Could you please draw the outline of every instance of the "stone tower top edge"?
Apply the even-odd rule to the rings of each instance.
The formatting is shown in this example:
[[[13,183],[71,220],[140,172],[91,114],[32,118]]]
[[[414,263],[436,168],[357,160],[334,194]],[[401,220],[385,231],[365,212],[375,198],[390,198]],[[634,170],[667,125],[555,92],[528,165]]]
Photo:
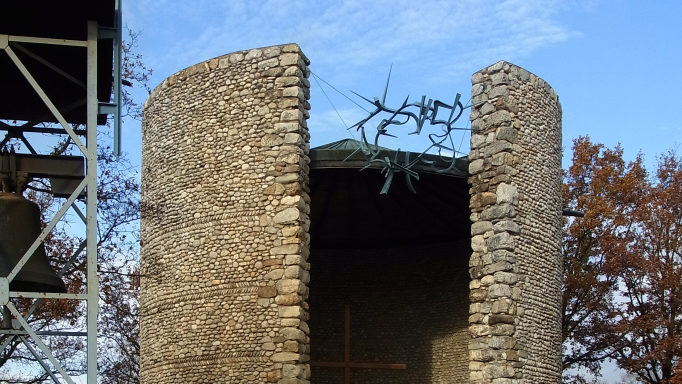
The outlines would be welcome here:
[[[288,43],[282,44],[236,51],[202,61],[198,63],[176,72],[165,79],[152,90],[149,95],[143,106],[146,107],[148,102],[159,90],[168,86],[170,78],[188,78],[196,74],[205,72],[220,67],[226,67],[230,61],[230,57],[234,61],[240,61],[249,56],[249,54],[254,55],[259,51],[267,57],[269,52],[272,52],[272,58],[280,53],[299,53],[307,65],[311,64],[309,60],[302,51],[300,47],[297,43]]]
[[[515,77],[522,81],[531,82],[539,88],[544,88],[547,94],[560,105],[558,94],[545,80],[529,71],[519,66],[504,60],[501,60],[478,71],[473,74],[471,79],[472,85],[475,85],[482,82],[485,76],[491,76],[497,73],[503,72],[507,74]]]

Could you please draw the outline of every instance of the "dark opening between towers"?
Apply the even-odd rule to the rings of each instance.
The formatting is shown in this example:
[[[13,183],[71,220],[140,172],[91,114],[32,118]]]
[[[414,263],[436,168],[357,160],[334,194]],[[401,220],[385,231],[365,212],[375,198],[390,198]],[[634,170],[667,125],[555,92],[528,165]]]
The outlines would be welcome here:
[[[468,261],[470,254],[469,188],[466,177],[467,161],[458,161],[456,170],[449,174],[435,174],[420,170],[420,180],[412,180],[417,195],[408,190],[403,174],[397,174],[387,195],[379,195],[385,179],[377,169],[358,170],[366,164],[361,153],[343,162],[353,151],[354,142],[345,140],[341,149],[338,144],[311,150],[310,178],[311,214],[311,275],[309,300],[311,349],[311,362],[344,362],[344,311],[347,304],[351,310],[350,343],[350,362],[406,364],[406,370],[351,369],[351,383],[454,383],[468,380],[468,336],[469,288]],[[311,381],[316,384],[344,383],[344,368],[312,367]]]

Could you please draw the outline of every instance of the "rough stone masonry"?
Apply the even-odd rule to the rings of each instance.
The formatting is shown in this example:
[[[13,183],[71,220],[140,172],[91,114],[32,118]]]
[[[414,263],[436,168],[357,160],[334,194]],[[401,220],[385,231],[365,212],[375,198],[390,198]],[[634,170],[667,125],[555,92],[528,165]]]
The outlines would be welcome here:
[[[308,328],[309,230],[308,162],[309,61],[297,45],[291,44],[232,53],[194,65],[169,77],[154,90],[145,104],[143,123],[141,262],[143,275],[141,294],[141,383],[262,383],[301,384],[314,382],[308,363],[312,337]],[[501,62],[474,74],[470,166],[472,237],[470,308],[469,370],[471,383],[518,384],[560,382],[560,208],[561,111],[556,93],[542,80],[515,65]]]
[[[561,382],[561,207],[561,109],[556,92],[543,80],[515,65],[501,61],[472,75],[471,150],[469,155],[471,227],[473,253],[470,260],[470,364],[471,383],[516,384]]]

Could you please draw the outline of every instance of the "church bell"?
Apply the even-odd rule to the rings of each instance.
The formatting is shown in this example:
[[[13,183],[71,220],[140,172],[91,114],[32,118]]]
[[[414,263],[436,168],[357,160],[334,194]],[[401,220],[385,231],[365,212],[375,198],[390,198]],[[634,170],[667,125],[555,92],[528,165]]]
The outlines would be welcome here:
[[[5,277],[9,274],[41,232],[40,211],[38,205],[17,194],[0,192],[0,276]],[[65,283],[59,278],[50,264],[45,252],[42,242],[24,266],[11,282],[9,286],[11,291],[41,292],[49,292],[66,293]]]

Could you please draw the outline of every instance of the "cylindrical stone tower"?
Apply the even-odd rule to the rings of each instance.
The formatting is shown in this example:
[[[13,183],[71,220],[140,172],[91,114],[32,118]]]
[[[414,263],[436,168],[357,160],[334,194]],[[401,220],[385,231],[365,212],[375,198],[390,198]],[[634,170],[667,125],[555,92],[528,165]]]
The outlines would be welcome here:
[[[146,384],[195,383],[308,383],[309,373],[307,310],[309,199],[307,194],[308,134],[306,122],[309,106],[308,60],[297,45],[291,44],[234,53],[200,63],[171,76],[155,89],[145,104],[143,123],[141,262],[143,276],[141,291],[141,382]]]
[[[562,273],[561,250],[561,108],[556,92],[543,80],[512,64],[501,61],[474,74],[472,78],[472,130],[470,160],[472,243],[470,298],[470,383],[521,384],[561,383],[561,279]]]

